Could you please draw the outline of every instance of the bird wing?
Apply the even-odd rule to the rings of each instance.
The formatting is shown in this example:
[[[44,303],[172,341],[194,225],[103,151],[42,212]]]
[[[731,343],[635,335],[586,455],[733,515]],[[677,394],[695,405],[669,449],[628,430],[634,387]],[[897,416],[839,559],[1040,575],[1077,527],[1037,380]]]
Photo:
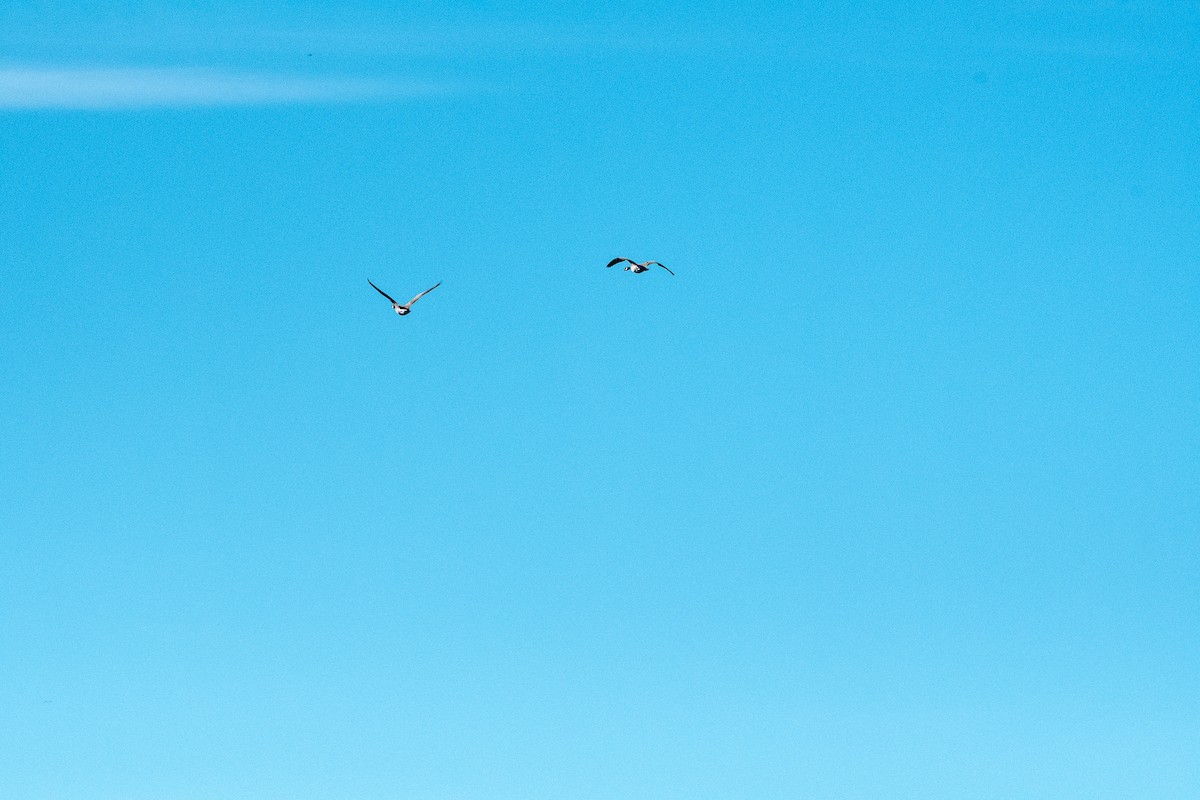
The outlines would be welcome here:
[[[675,275],[675,273],[671,270],[661,263],[656,261],[650,261],[645,264],[645,266],[653,265],[657,265],[661,267],[665,270],[669,272],[670,274]]]
[[[375,285],[368,278],[368,283],[378,292],[390,301],[394,305],[398,305],[394,299],[390,296],[384,292]]]
[[[610,261],[606,266],[607,269],[619,263],[623,262],[627,262],[631,264],[636,263],[631,259],[623,257],[618,257]]]
[[[427,294],[440,285],[440,281],[432,287],[422,292],[417,295],[404,306],[405,308],[409,308],[418,300],[426,294]]]

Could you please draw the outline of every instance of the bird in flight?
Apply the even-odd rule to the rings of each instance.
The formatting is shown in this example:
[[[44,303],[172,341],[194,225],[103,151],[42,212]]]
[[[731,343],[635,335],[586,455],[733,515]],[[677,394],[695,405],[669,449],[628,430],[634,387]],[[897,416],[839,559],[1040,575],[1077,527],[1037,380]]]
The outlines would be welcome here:
[[[656,261],[650,261],[639,263],[628,258],[618,257],[609,262],[605,267],[610,268],[619,263],[624,262],[628,262],[629,266],[624,267],[625,271],[631,271],[636,274],[648,271],[651,265],[656,265],[661,267],[672,275],[676,274],[664,265]]]
[[[412,305],[423,296],[439,286],[440,286],[440,281],[432,287],[420,293],[414,297],[407,304],[400,304],[368,279],[368,283],[378,292],[391,302],[393,309],[397,315],[403,316],[410,313]]]

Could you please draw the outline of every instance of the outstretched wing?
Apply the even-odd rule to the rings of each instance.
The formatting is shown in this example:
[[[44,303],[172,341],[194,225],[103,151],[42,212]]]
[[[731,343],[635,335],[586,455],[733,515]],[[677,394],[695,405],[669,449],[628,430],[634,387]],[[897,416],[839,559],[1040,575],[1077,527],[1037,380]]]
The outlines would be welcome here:
[[[440,286],[440,281],[432,287],[422,292],[417,295],[404,306],[405,308],[409,308],[418,300],[422,297],[430,292],[434,289]]]
[[[375,285],[368,278],[368,283],[378,292],[386,298],[395,305],[398,305],[395,300],[380,289]]]
[[[669,272],[670,274],[675,275],[675,273],[671,270],[661,263],[656,261],[647,262],[646,266],[653,265],[657,265],[661,267],[665,270]]]
[[[623,257],[618,257],[610,261],[606,266],[607,269],[619,263],[623,262],[627,262],[631,264],[635,263],[631,259]]]

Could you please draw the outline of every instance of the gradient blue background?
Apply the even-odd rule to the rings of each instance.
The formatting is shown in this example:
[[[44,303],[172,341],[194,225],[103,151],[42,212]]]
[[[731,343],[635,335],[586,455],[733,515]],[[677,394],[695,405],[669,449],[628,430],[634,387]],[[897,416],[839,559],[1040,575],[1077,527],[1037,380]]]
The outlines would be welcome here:
[[[25,799],[588,798],[1196,798],[1200,791],[1200,10],[1194,3],[942,4],[914,12],[907,5],[665,4],[420,6],[208,3],[199,12],[150,3],[41,3],[0,10],[0,67],[200,67],[257,74],[426,81],[445,88],[429,97],[89,111],[0,109],[0,795]],[[368,287],[368,277],[401,299],[444,281],[402,320]],[[602,269],[613,255],[662,260],[679,276]]]

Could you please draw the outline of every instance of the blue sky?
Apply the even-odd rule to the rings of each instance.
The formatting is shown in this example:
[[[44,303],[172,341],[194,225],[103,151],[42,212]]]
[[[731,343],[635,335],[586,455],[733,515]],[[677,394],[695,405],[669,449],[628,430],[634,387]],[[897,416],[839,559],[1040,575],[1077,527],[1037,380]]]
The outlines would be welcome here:
[[[0,11],[0,758],[0,791],[8,798],[1071,798],[1192,797],[1200,793],[1200,369],[1199,11],[1193,3],[859,5],[481,4],[203,4],[38,2]],[[401,300],[443,281],[402,320],[366,285],[368,277]],[[603,269],[614,255],[663,260],[678,276]]]

